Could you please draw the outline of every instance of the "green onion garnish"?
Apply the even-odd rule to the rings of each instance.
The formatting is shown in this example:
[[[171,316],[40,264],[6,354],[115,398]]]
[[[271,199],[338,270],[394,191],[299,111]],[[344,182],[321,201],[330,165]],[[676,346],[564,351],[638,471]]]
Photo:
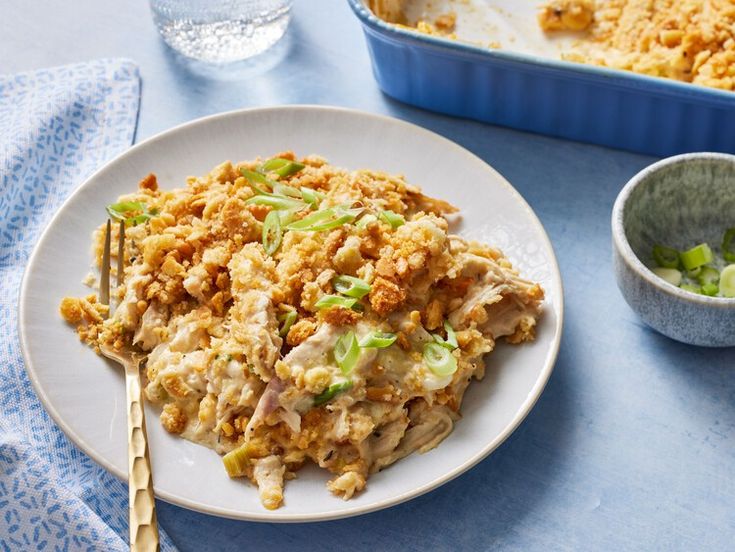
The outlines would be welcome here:
[[[435,343],[450,350],[451,350],[455,349],[449,344],[446,341],[441,335],[436,333],[432,333],[431,335]]]
[[[288,165],[291,161],[290,160],[276,157],[277,158],[271,158],[262,163],[258,170],[263,173],[274,172],[278,169]]]
[[[242,476],[246,473],[249,466],[250,457],[248,443],[243,444],[224,455],[222,459],[225,468],[229,476],[233,478]]]
[[[362,348],[386,348],[393,344],[397,340],[397,335],[393,333],[381,332],[374,331],[363,337],[359,342],[359,346]]]
[[[716,296],[719,292],[719,286],[715,283],[710,283],[702,285],[701,290],[701,294],[709,296]]]
[[[701,288],[698,286],[690,284],[682,284],[678,287],[683,290],[688,291],[692,293],[701,294]]]
[[[664,268],[678,268],[679,264],[679,251],[669,247],[661,245],[654,245],[652,254],[657,266]]]
[[[343,374],[347,375],[353,370],[356,365],[360,355],[360,347],[354,331],[348,331],[339,338],[335,344],[334,349],[334,357]]]
[[[713,255],[711,249],[706,243],[702,243],[686,251],[680,253],[680,259],[683,265],[686,270],[692,270],[709,263],[713,260]]]
[[[240,171],[241,175],[247,178],[250,182],[254,189],[258,192],[262,193],[263,191],[259,188],[253,185],[255,182],[267,186],[271,191],[277,182],[269,179],[262,174],[258,172],[249,170],[241,167]]]
[[[669,283],[675,286],[680,286],[682,279],[682,275],[680,271],[676,269],[672,268],[657,267],[651,270],[658,276],[663,279]]]
[[[710,266],[702,266],[700,271],[697,277],[698,282],[703,286],[710,284],[716,284],[719,282],[720,276],[719,272],[714,268]]]
[[[291,209],[279,210],[278,211],[280,218],[281,226],[284,227],[288,225],[293,222],[297,213],[303,210],[301,207],[296,207]]]
[[[373,214],[368,213],[357,221],[355,225],[358,228],[363,229],[369,224],[378,220],[378,218]]]
[[[731,298],[735,296],[735,264],[730,264],[723,269],[720,275],[719,285],[719,289],[722,296]]]
[[[280,183],[276,183],[273,188],[273,193],[279,195],[295,198],[300,200],[302,197],[300,190],[291,186],[284,184]]]
[[[436,375],[441,377],[450,375],[457,371],[457,360],[446,347],[433,342],[429,342],[424,346],[423,355],[424,364]]]
[[[316,232],[330,230],[354,221],[357,216],[362,210],[360,209],[351,209],[340,206],[338,207],[330,208],[315,212],[298,221],[288,225],[287,229],[297,231],[312,231]]]
[[[125,221],[127,226],[135,226],[149,220],[158,214],[158,209],[154,209],[148,210],[147,205],[143,202],[137,202],[129,201],[127,202],[120,202],[106,206],[106,209],[111,218],[121,221]],[[136,215],[132,215],[132,213],[140,213]]]
[[[358,278],[346,275],[341,275],[334,278],[332,282],[335,290],[344,295],[360,299],[366,295],[371,291],[371,286],[364,281]]]
[[[124,220],[127,216],[128,213],[142,211],[146,211],[148,206],[143,202],[138,202],[129,201],[125,202],[121,202],[109,205],[106,208],[111,217],[118,220]]]
[[[453,346],[454,348],[458,348],[458,343],[455,331],[451,325],[448,320],[445,320],[444,325],[445,330],[447,333],[447,337],[446,342]]]
[[[357,303],[357,298],[337,296],[338,295],[324,295],[314,304],[317,309],[327,308],[337,306],[350,309],[355,307]]]
[[[394,229],[405,224],[405,218],[401,215],[396,213],[391,210],[385,210],[380,212],[379,216],[384,220]]]
[[[300,190],[301,198],[302,196],[303,201],[310,205],[314,208],[317,208],[320,202],[324,199],[325,195],[322,193],[312,189],[303,186]]]
[[[268,255],[273,255],[278,249],[281,243],[283,234],[281,224],[280,214],[276,211],[270,211],[267,215],[264,221],[262,231],[262,242],[265,250]]]
[[[281,158],[271,158],[264,162],[260,168],[260,172],[267,173],[273,172],[277,174],[281,177],[286,177],[295,174],[304,168],[304,164]]]
[[[449,321],[445,320],[444,324],[444,328],[447,334],[447,338],[445,340],[440,334],[431,334],[435,342],[451,351],[458,348],[458,343],[455,331],[453,329]]]
[[[310,231],[315,228],[332,221],[335,215],[334,209],[324,209],[310,214],[300,220],[288,225],[288,230],[297,230]]]
[[[136,226],[147,221],[151,219],[155,215],[152,213],[143,213],[136,216],[125,219],[126,226]]]
[[[279,337],[286,337],[291,327],[296,320],[298,315],[296,310],[291,310],[278,316],[278,321],[282,323],[279,333]]]
[[[295,199],[284,196],[279,196],[272,194],[264,193],[266,194],[260,194],[248,199],[245,203],[248,205],[253,204],[264,205],[272,207],[278,210],[295,209],[299,210],[306,208],[306,204]]]
[[[723,237],[722,244],[722,248],[723,256],[726,262],[731,263],[735,263],[735,228],[728,228],[725,232]]]
[[[314,406],[319,406],[331,400],[336,395],[341,392],[349,390],[353,385],[351,381],[346,381],[337,383],[331,385],[321,393],[314,397]]]

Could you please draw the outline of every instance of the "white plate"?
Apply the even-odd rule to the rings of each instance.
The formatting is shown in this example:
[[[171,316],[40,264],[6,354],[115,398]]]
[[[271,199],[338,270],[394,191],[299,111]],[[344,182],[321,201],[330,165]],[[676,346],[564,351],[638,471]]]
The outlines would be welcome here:
[[[490,166],[454,143],[414,125],[381,116],[327,107],[296,106],[231,112],[204,118],[178,127],[138,144],[111,162],[83,183],[61,208],[41,238],[28,264],[20,296],[20,333],[27,369],[38,396],[59,426],[87,454],[118,477],[127,478],[126,416],[122,372],[81,344],[57,313],[61,297],[90,293],[80,282],[90,269],[90,234],[105,218],[104,206],[135,187],[140,178],[153,171],[164,189],[182,186],[187,176],[204,174],[224,160],[244,160],[292,148],[299,155],[315,153],[344,168],[372,168],[405,175],[410,183],[419,185],[430,195],[448,200],[460,208],[464,219],[458,229],[462,234],[501,246],[526,277],[539,281],[547,291],[536,341],[516,347],[502,344],[489,358],[486,380],[471,385],[462,408],[463,416],[452,433],[438,448],[425,454],[414,454],[370,478],[366,491],[347,502],[331,495],[324,486],[329,474],[313,467],[302,470],[297,479],[286,484],[284,507],[271,513],[261,506],[256,489],[247,482],[229,480],[216,453],[166,433],[158,421],[156,409],[146,408],[156,496],[169,502],[211,514],[240,519],[268,521],[310,521],[337,518],[369,512],[408,500],[447,482],[479,462],[508,437],[530,411],[550,376],[560,343],[563,305],[561,280],[553,250],[541,224],[521,196]]]

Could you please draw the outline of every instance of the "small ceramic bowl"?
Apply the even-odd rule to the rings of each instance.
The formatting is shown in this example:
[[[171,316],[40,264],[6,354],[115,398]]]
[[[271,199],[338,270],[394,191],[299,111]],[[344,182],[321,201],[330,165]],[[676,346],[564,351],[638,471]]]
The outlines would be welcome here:
[[[670,338],[689,344],[714,347],[735,346],[735,298],[708,297],[683,290],[656,276],[648,267],[652,265],[652,249],[655,244],[663,244],[683,250],[703,242],[708,243],[718,254],[724,230],[735,226],[735,156],[715,153],[695,153],[670,157],[651,165],[634,176],[621,191],[614,205],[612,216],[612,236],[615,273],[618,285],[626,301],[645,323]]]

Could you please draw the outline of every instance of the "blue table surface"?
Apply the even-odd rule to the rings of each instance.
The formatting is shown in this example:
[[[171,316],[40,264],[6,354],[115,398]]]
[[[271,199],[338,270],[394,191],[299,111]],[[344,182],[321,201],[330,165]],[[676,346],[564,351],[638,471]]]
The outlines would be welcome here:
[[[518,430],[495,452],[475,468],[441,488],[408,503],[361,517],[324,523],[285,525],[222,520],[160,502],[160,522],[181,550],[538,550],[735,550],[735,349],[713,350],[690,347],[669,340],[644,326],[623,300],[616,287],[611,266],[610,213],[616,195],[625,182],[653,158],[544,137],[429,113],[395,102],[381,93],[374,82],[361,28],[343,0],[296,0],[292,23],[283,42],[256,62],[244,63],[225,72],[185,62],[172,53],[157,36],[144,0],[126,3],[101,0],[43,3],[0,0],[0,72],[13,72],[109,56],[126,56],[140,64],[143,82],[137,141],[199,116],[243,107],[303,103],[345,106],[401,118],[438,132],[479,155],[503,174],[523,194],[545,225],[558,256],[565,285],[566,313],[564,337],[554,373],[539,402]]]

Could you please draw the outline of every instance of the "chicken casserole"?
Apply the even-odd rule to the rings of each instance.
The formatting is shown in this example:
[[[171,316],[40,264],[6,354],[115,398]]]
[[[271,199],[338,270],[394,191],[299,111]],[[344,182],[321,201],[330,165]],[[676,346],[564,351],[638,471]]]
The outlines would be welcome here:
[[[232,477],[246,477],[258,486],[262,504],[271,510],[282,505],[284,482],[309,460],[334,474],[327,488],[346,500],[365,488],[368,476],[415,451],[425,452],[436,446],[452,431],[469,381],[484,377],[484,357],[501,337],[514,345],[532,339],[544,292],[538,284],[523,279],[499,250],[449,233],[449,221],[457,210],[447,202],[425,196],[401,177],[368,170],[346,171],[314,155],[298,160],[290,151],[265,160],[221,164],[203,177],[189,179],[185,188],[161,190],[154,174],[142,179],[139,189],[107,207],[111,217],[125,221],[125,280],[113,295],[118,307],[111,318],[96,296],[63,298],[60,311],[85,343],[98,350],[101,344],[145,352],[146,399],[160,407],[164,429],[221,453],[226,471]],[[94,236],[94,256],[100,265],[104,232],[100,228]]]

